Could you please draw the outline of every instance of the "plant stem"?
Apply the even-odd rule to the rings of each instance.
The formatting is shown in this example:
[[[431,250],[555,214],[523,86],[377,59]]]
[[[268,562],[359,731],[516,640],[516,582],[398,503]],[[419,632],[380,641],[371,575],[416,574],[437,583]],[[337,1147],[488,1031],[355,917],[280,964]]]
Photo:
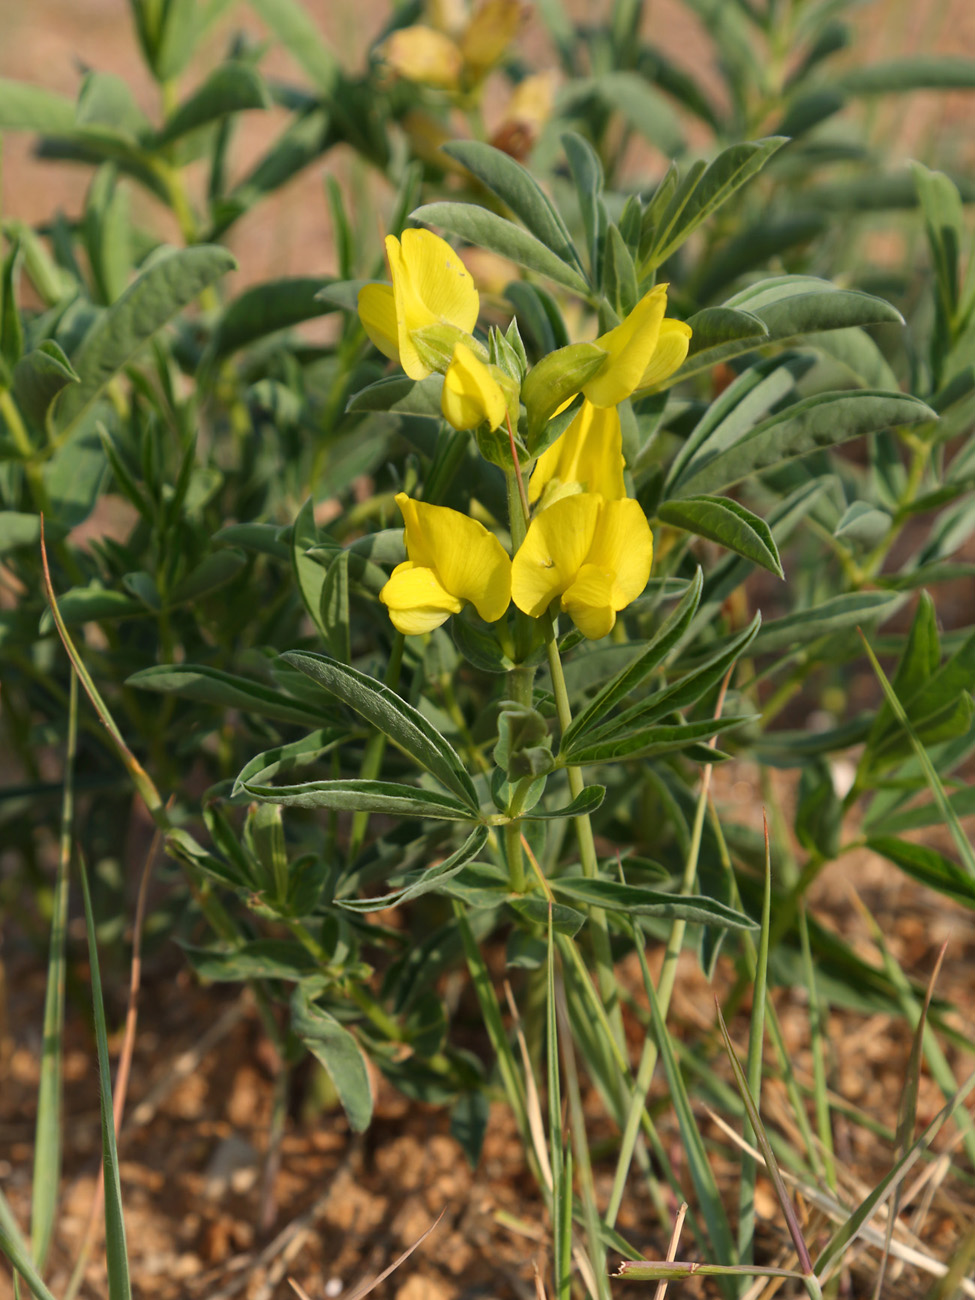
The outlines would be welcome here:
[[[589,908],[600,994],[618,1045],[622,1047],[625,1043],[621,1012],[615,978],[606,915],[602,908]],[[542,617],[547,652],[561,734],[565,734],[572,721],[569,699],[557,643],[554,621],[549,612]],[[598,876],[598,859],[590,819],[587,813],[574,818],[583,872],[586,877],[591,879]],[[569,765],[566,769],[572,799],[582,794],[584,783],[580,769]]]

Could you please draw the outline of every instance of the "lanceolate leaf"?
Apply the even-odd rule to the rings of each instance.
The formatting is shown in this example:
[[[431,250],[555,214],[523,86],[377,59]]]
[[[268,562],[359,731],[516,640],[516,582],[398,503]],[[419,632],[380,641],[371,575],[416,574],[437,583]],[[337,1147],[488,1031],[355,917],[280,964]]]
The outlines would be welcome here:
[[[745,915],[713,899],[692,895],[676,895],[640,886],[633,886],[606,879],[564,878],[552,881],[552,887],[557,894],[566,898],[611,912],[679,919],[695,923],[713,924],[735,929],[758,929],[757,924]]]
[[[352,709],[389,738],[399,748],[462,800],[467,808],[467,815],[477,814],[479,806],[477,795],[470,777],[451,745],[421,714],[383,683],[329,657],[308,652],[291,651],[282,656],[284,661],[303,672],[331,695]]]
[[[560,751],[559,760],[562,765],[580,765],[605,762],[615,759],[645,758],[677,750],[691,750],[698,742],[707,740],[717,732],[728,732],[754,719],[754,715],[724,716],[717,726],[713,718],[684,724],[652,726],[629,734],[591,743],[584,736],[568,751]],[[722,756],[718,751],[706,751],[715,761]]]
[[[364,1057],[352,1033],[346,1029],[327,1011],[311,1002],[300,985],[295,991],[291,1001],[292,1029],[325,1068],[333,1082],[351,1126],[357,1132],[365,1131],[371,1119],[373,1103],[371,1087]]]
[[[621,703],[661,663],[680,641],[689,626],[700,601],[703,582],[702,570],[698,568],[692,581],[678,606],[656,632],[641,654],[607,683],[585,709],[575,717],[563,736],[562,746],[570,745],[578,737],[594,729],[604,716]]]
[[[467,863],[476,857],[483,847],[488,837],[488,829],[484,826],[477,826],[463,844],[444,860],[417,873],[409,883],[378,898],[362,899],[343,899],[339,905],[351,911],[370,912],[396,906],[429,892],[437,892],[444,883],[460,872]]]
[[[458,160],[519,217],[531,234],[548,248],[564,263],[575,266],[581,273],[582,266],[568,230],[561,216],[529,171],[509,155],[485,143],[477,141],[454,141],[443,146],[443,152]]]
[[[322,277],[290,277],[285,279],[266,281],[247,290],[227,306],[220,318],[210,342],[208,351],[215,358],[223,357],[267,335],[336,310],[335,305],[321,299],[321,290],[330,282]]]
[[[438,226],[476,245],[498,253],[527,268],[537,272],[583,296],[588,296],[588,286],[580,273],[532,235],[496,214],[475,205],[450,202],[436,202],[419,207],[411,215],[412,219]]]
[[[975,909],[975,880],[964,870],[936,849],[887,835],[868,837],[867,847],[891,861],[909,876],[922,884],[971,909]]]
[[[58,414],[59,436],[64,439],[69,428],[84,415],[112,377],[137,355],[146,342],[178,312],[192,302],[204,289],[236,266],[235,258],[225,249],[217,246],[199,245],[162,253],[96,322],[72,360],[81,382],[67,390],[63,396]]]
[[[773,468],[790,460],[821,448],[836,445],[867,433],[894,427],[904,427],[937,419],[935,413],[922,401],[909,395],[863,391],[818,394],[805,399],[767,418],[733,446],[709,456],[707,446],[690,462],[673,488],[674,496],[683,497],[724,489],[757,472]]]
[[[79,382],[79,378],[58,343],[53,340],[45,340],[34,350],[28,353],[17,362],[13,372],[13,389],[19,408],[29,421],[41,431],[45,428],[48,413],[59,393],[69,385]]]
[[[347,410],[351,412],[386,412],[442,419],[441,398],[443,379],[439,374],[433,374],[420,381],[414,381],[403,375],[393,376],[379,380],[354,394],[348,402]]]
[[[399,783],[355,779],[314,781],[290,786],[265,786],[250,782],[243,783],[241,788],[256,799],[285,806],[381,814],[397,817],[407,816],[448,820],[471,820],[473,815],[470,808],[446,795]]]
[[[222,707],[238,708],[281,721],[306,726],[315,719],[307,704],[259,682],[203,665],[182,665],[157,665],[133,674],[127,680],[127,685],[162,693],[170,693],[198,701]],[[320,718],[327,719],[332,713],[324,700]]]
[[[765,521],[737,502],[728,498],[705,496],[696,496],[662,504],[657,513],[661,521],[712,540],[750,560],[781,578],[785,576],[771,531]]]
[[[240,61],[230,61],[216,68],[197,90],[175,110],[157,137],[157,144],[165,144],[220,118],[239,111],[270,108],[271,100],[260,74],[255,69]]]

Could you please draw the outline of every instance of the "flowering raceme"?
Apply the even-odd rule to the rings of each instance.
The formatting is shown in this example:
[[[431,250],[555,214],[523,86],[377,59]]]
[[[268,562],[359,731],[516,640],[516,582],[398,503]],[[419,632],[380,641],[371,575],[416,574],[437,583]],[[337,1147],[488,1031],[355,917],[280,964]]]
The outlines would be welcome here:
[[[408,560],[398,565],[380,593],[380,600],[387,605],[393,625],[406,636],[432,631],[470,602],[487,623],[502,618],[511,600],[511,560],[498,540],[479,523],[455,510],[413,500],[401,492],[395,498],[404,519]]]
[[[608,634],[615,624],[617,613],[642,594],[649,577],[653,551],[652,534],[639,502],[626,498],[608,501],[596,493],[580,493],[561,498],[535,516],[512,563],[511,592],[514,603],[527,615],[540,617],[556,597],[561,597],[561,607],[588,639],[597,639]]]
[[[423,333],[433,327],[446,327],[446,331],[469,336],[477,320],[479,309],[479,297],[472,278],[455,251],[445,240],[424,229],[406,229],[399,240],[390,234],[385,241],[393,285],[368,284],[358,293],[358,314],[368,337],[385,356],[399,361],[407,375],[416,381],[426,378],[435,368],[417,351],[423,344]]]

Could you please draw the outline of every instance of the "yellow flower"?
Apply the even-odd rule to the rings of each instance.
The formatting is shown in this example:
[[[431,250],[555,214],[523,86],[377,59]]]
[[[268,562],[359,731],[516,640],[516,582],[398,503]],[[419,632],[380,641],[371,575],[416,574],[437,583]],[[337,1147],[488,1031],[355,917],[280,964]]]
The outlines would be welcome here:
[[[473,330],[479,311],[479,297],[471,276],[457,254],[445,240],[424,229],[406,229],[399,240],[390,234],[385,241],[393,285],[368,284],[358,294],[358,310],[361,322],[369,338],[385,356],[398,360],[409,377],[418,380],[426,378],[434,369],[420,357],[415,336],[433,326],[448,326],[468,335]]]
[[[454,428],[460,430],[476,428],[487,420],[492,431],[504,421],[507,407],[506,396],[500,381],[506,378],[498,367],[485,364],[464,343],[456,343],[452,361],[445,374],[441,403],[443,415]]]
[[[487,623],[500,619],[509,605],[511,592],[511,561],[498,540],[482,524],[452,509],[411,500],[402,492],[395,497],[404,519],[408,561],[398,565],[380,593],[380,600],[387,605],[394,626],[407,636],[432,631],[469,601]]]
[[[457,45],[449,36],[424,25],[416,25],[395,30],[384,44],[382,51],[384,59],[393,71],[409,80],[436,88],[449,89],[458,87],[463,69],[464,57]]]
[[[673,374],[683,363],[687,356],[692,330],[685,322],[672,318],[664,318],[661,324],[657,344],[645,371],[636,388],[636,392],[658,385]]]
[[[524,10],[520,0],[485,0],[473,15],[461,38],[460,46],[467,69],[475,79],[482,77],[500,60],[519,29],[524,15]]]
[[[525,614],[539,618],[556,597],[561,597],[561,606],[587,638],[598,639],[612,630],[618,613],[642,593],[649,577],[653,551],[653,537],[641,506],[630,498],[606,501],[599,494],[585,493],[564,497],[534,517],[512,564],[512,600]]]
[[[597,493],[607,500],[619,499],[625,496],[623,473],[624,467],[620,418],[616,407],[598,408],[585,399],[582,406],[568,428],[541,456],[537,462],[529,484],[529,501],[533,503],[541,498],[543,508],[549,507],[564,496],[580,492]]]
[[[583,386],[584,395],[597,407],[613,407],[628,397],[637,389],[658,383],[681,364],[687,352],[687,344],[691,331],[683,322],[672,320],[664,321],[668,285],[657,285],[645,295],[619,326],[597,338],[594,344],[607,353],[607,361],[594,377]]]

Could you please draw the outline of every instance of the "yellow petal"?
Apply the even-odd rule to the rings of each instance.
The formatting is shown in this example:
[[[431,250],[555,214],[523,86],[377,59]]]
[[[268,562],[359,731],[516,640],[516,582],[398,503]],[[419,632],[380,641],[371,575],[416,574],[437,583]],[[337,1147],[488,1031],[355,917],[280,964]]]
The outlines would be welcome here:
[[[604,503],[590,549],[586,557],[587,564],[612,572],[614,576],[612,603],[616,610],[622,609],[642,594],[649,577],[653,552],[653,536],[643,510],[637,501],[628,498]]]
[[[442,409],[444,416],[453,427],[459,430],[476,428],[487,420],[492,431],[504,421],[506,409],[505,397],[500,386],[491,373],[489,367],[477,358],[471,350],[462,343],[457,343],[454,349],[453,358],[446,372],[442,394]]]
[[[459,601],[472,603],[485,621],[493,622],[502,616],[509,604],[511,593],[511,561],[496,537],[477,521],[455,510],[412,500],[400,492],[396,498],[406,524],[406,541],[409,558],[416,565],[429,568],[443,588]]]
[[[661,323],[657,346],[645,371],[637,387],[642,390],[661,383],[676,371],[687,357],[692,330],[686,323],[672,318],[665,318]]]
[[[565,591],[561,601],[562,607],[570,616],[577,627],[588,639],[598,639],[608,634],[615,624],[616,612],[613,602],[614,575],[610,571],[591,564],[586,564],[581,567],[577,580]]]
[[[508,46],[516,34],[523,18],[523,8],[520,0],[485,0],[474,14],[460,42],[464,60],[470,70],[476,76],[482,75],[502,58]]]
[[[580,494],[558,500],[532,520],[525,538],[512,563],[512,599],[521,610],[533,617],[540,617],[554,597],[562,594],[574,581],[591,545],[602,502],[599,496]]]
[[[596,406],[607,407],[616,405],[630,395],[641,380],[657,345],[661,324],[666,308],[666,285],[659,285],[646,294],[619,326],[598,338],[595,344],[607,352],[609,360],[596,375],[583,386],[584,395]]]
[[[539,457],[529,485],[529,501],[533,502],[541,498],[545,507],[567,490],[597,493],[609,501],[625,496],[621,425],[616,407],[598,408],[585,399],[578,414],[561,437]]]
[[[392,33],[383,46],[383,56],[391,68],[399,75],[417,83],[447,89],[458,86],[463,66],[463,57],[457,44],[444,34],[422,24],[400,29]]]
[[[393,286],[382,284],[367,284],[359,291],[357,303],[360,320],[367,335],[381,353],[392,360],[399,360],[397,322]]]
[[[386,245],[392,276],[396,307],[399,354],[404,369],[411,378],[422,379],[431,373],[430,367],[424,364],[410,338],[411,331],[438,324],[452,325],[466,333],[472,333],[479,311],[479,297],[471,276],[457,254],[445,240],[424,229],[404,230],[401,240],[387,235]]]
[[[444,589],[431,569],[417,566],[409,562],[397,566],[392,575],[380,592],[380,600],[387,605],[393,625],[404,635],[417,635],[431,631],[442,624],[451,614],[460,612],[463,603]]]

